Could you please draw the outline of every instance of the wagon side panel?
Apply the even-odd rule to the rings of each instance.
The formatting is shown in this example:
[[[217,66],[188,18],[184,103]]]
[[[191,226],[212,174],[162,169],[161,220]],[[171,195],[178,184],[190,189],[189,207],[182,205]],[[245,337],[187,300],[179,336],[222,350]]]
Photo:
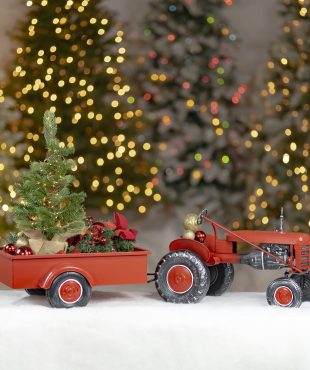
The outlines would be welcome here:
[[[0,253],[0,282],[8,286],[8,287],[12,287],[12,275],[13,277],[12,270],[12,261],[10,256],[3,253]]]
[[[88,268],[94,279],[96,285],[104,285],[127,284],[143,284],[147,282],[147,255],[131,255],[129,256],[123,255],[121,256],[117,256],[94,259],[90,261],[82,261],[86,268]]]
[[[59,275],[65,272],[72,271],[82,274],[92,286],[100,285],[143,284],[147,282],[147,254],[143,255],[129,255],[117,253],[119,255],[96,255],[94,254],[86,256],[84,253],[83,257],[77,256],[60,260],[58,263],[51,267],[49,273],[45,275],[43,279],[40,280],[40,287],[49,288],[53,280]]]
[[[40,282],[43,277],[48,274],[55,264],[54,260],[50,258],[35,258],[27,257],[30,259],[13,259],[12,280],[12,288],[19,289],[29,289],[40,288]]]
[[[32,288],[49,287],[55,277],[64,272],[74,271],[80,273],[88,280],[91,285],[137,284],[142,284],[147,282],[147,256],[151,252],[137,248],[135,252],[119,252],[91,254],[61,255],[56,255],[12,256],[0,253],[0,282],[1,282],[12,288],[19,289]]]

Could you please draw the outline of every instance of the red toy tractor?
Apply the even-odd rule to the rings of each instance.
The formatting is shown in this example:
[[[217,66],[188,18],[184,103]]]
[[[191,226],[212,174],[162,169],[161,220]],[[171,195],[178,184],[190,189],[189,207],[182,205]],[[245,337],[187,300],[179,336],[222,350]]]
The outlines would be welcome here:
[[[303,301],[310,300],[310,237],[307,233],[283,232],[283,209],[281,213],[279,229],[274,231],[240,230],[234,232],[219,224],[207,216],[206,208],[197,216],[197,225],[204,221],[209,222],[213,229],[213,234],[206,234],[204,242],[184,238],[176,239],[170,243],[170,252],[161,259],[157,266],[155,277],[156,288],[163,299],[170,302],[179,303],[199,302],[205,295],[221,295],[228,289],[234,279],[234,271],[233,264],[238,263],[250,265],[254,268],[264,270],[273,270],[286,268],[285,276],[272,281],[267,288],[267,300],[270,305],[276,305],[286,307],[299,307]],[[241,253],[240,244],[246,244],[253,248],[247,253]],[[219,228],[226,233],[226,239],[220,239],[218,235]]]

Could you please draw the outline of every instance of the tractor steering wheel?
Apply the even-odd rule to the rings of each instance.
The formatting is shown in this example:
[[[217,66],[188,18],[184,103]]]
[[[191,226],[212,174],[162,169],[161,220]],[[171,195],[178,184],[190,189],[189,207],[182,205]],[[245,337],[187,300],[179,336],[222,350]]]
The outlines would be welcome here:
[[[198,225],[202,224],[202,216],[206,216],[208,211],[207,212],[207,208],[206,208],[202,210],[199,214],[197,218],[197,223]]]

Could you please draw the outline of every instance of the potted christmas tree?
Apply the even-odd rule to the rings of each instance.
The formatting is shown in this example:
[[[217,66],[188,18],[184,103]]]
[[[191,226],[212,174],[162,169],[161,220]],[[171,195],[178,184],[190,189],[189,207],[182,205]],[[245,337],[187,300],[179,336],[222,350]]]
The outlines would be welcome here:
[[[47,154],[44,162],[33,162],[30,167],[30,171],[22,175],[20,182],[14,185],[14,189],[17,195],[17,201],[14,206],[13,215],[18,229],[22,231],[29,239],[29,244],[34,253],[46,254],[47,253],[55,253],[66,248],[66,241],[70,236],[82,233],[85,228],[85,214],[83,204],[86,194],[82,192],[77,193],[71,191],[71,186],[75,178],[69,173],[75,164],[73,160],[66,157],[74,153],[74,147],[67,147],[56,138],[57,128],[54,114],[47,110],[44,115],[44,136],[46,143]]]

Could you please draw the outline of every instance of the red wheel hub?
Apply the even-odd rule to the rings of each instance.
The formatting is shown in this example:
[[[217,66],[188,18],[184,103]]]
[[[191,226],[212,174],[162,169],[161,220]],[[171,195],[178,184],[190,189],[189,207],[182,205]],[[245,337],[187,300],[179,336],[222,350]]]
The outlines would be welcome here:
[[[180,294],[187,293],[185,292],[189,291],[193,284],[193,275],[191,271],[187,266],[181,265],[175,265],[170,268],[167,274],[167,282],[169,289],[175,293]]]
[[[281,306],[288,306],[293,300],[293,293],[291,289],[285,286],[281,286],[277,288],[274,293],[274,298],[277,304]]]
[[[72,304],[76,302],[81,298],[83,290],[82,286],[80,282],[74,279],[68,279],[63,282],[60,286],[58,290],[58,293],[60,298],[63,302],[68,304]]]

